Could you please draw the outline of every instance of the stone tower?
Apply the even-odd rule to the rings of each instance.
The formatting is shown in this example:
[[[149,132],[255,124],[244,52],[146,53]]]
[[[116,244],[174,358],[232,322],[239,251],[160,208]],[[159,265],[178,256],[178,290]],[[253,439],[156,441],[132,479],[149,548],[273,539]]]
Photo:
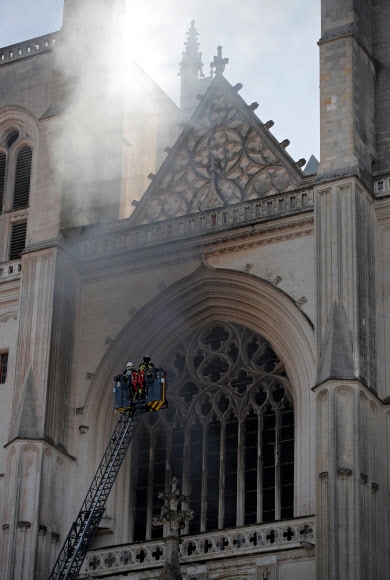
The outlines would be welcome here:
[[[388,259],[384,244],[387,236],[382,214],[386,202],[380,198],[385,188],[389,193],[390,149],[389,97],[390,75],[390,36],[385,24],[390,19],[390,7],[386,1],[341,1],[323,0],[322,5],[322,35],[320,42],[321,156],[315,187],[317,320],[318,367],[315,391],[317,398],[317,511],[319,523],[318,578],[359,578],[388,576],[388,564],[382,556],[388,530],[382,535],[384,513],[379,506],[383,501],[385,476],[382,450],[386,411],[382,418],[383,401],[389,396],[389,385],[385,378],[387,333],[380,319],[388,316],[383,298],[386,282],[381,273]]]
[[[131,359],[137,364],[146,352],[169,372],[168,409],[145,416],[117,480],[82,571],[84,575],[156,579],[174,574],[189,579],[308,580],[389,578],[389,472],[390,330],[390,8],[387,0],[323,0],[321,41],[321,158],[317,172],[308,174],[271,132],[271,127],[239,95],[241,84],[227,81],[221,46],[213,60],[214,74],[204,78],[195,24],[191,23],[181,65],[182,98],[180,111],[140,68],[114,58],[107,44],[123,2],[95,2],[101,9],[79,43],[82,3],[65,0],[64,31],[0,49],[0,395],[0,563],[2,580],[45,580],[87,490],[114,426],[111,378]],[[158,494],[168,501],[173,477],[181,480],[183,495],[190,498],[194,517],[181,522],[181,542],[163,542],[170,529],[166,517],[154,528]]]

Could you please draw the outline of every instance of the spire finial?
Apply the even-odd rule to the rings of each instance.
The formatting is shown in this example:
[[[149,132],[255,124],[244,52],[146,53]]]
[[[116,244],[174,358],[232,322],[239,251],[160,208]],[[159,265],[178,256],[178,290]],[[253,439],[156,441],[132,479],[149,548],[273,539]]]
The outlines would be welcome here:
[[[183,69],[190,69],[195,72],[196,78],[204,76],[202,69],[203,64],[201,60],[202,53],[199,50],[200,43],[198,42],[198,38],[199,34],[195,26],[195,22],[193,19],[190,24],[190,27],[186,34],[187,34],[187,41],[183,44],[185,45],[185,49],[182,54],[182,62],[180,63],[181,69],[181,74],[183,73]]]
[[[213,62],[209,64],[211,68],[215,68],[215,72],[216,76],[221,75],[222,75],[225,69],[225,65],[228,64],[229,60],[228,58],[223,58],[222,55],[222,46],[218,46],[217,49],[217,56],[214,56]]]

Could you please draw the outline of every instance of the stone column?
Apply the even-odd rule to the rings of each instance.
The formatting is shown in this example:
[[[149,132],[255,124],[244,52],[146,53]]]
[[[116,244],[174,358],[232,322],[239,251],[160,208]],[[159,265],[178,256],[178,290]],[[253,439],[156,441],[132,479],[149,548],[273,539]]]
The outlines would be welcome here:
[[[376,563],[370,561],[369,552],[375,548],[372,537],[367,531],[368,522],[374,523],[376,514],[366,496],[363,486],[377,483],[372,469],[368,465],[368,449],[375,446],[375,432],[367,426],[367,407],[361,403],[361,396],[375,400],[376,380],[375,282],[375,247],[374,243],[375,221],[371,197],[356,177],[324,184],[316,188],[315,216],[316,220],[317,304],[317,335],[318,355],[316,423],[317,427],[316,462],[316,511],[318,527],[318,578],[324,580],[376,578]]]
[[[8,456],[4,482],[5,488],[2,518],[1,577],[8,580],[43,580],[48,576],[52,562],[52,539],[58,538],[61,521],[64,479],[64,462],[70,462],[71,458],[66,454],[69,397],[73,342],[74,314],[76,295],[76,279],[71,263],[58,245],[31,248],[23,257],[22,279],[20,295],[20,316],[12,418],[7,449]]]
[[[59,527],[61,520],[61,504],[64,487],[64,470],[66,463],[70,463],[70,458],[44,441],[18,439],[7,446],[8,453],[5,477],[5,488],[2,521],[0,556],[1,564],[1,578],[8,580],[46,580],[50,572],[52,562],[51,553],[51,546],[53,539],[59,537]]]

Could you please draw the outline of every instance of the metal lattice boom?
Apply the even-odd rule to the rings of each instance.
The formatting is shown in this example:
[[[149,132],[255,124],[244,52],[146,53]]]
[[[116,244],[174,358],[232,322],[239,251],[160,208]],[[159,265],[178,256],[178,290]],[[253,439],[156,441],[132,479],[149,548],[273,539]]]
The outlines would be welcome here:
[[[103,515],[106,502],[129,446],[133,435],[144,410],[144,404],[139,404],[134,409],[130,409],[121,414],[99,466],[76,519],[73,523],[48,580],[74,580],[77,576],[87,552],[90,543],[98,527]]]

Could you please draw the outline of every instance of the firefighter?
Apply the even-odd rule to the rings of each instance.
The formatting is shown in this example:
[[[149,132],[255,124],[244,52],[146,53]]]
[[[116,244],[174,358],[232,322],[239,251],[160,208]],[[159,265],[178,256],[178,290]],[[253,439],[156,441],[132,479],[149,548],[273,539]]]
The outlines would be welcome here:
[[[146,377],[151,377],[152,375],[151,369],[153,369],[154,365],[151,361],[151,357],[147,356],[143,356],[143,361],[139,366],[139,373],[142,385],[142,388],[144,392],[144,396],[146,397]]]
[[[144,356],[143,359],[143,363],[140,364],[139,368],[140,372],[142,369],[143,371],[154,368],[155,365],[151,362],[151,357],[147,356]]]
[[[123,373],[123,375],[129,378],[132,377],[133,372],[135,372],[135,368],[132,362],[128,362],[125,370]]]
[[[138,380],[137,372],[132,362],[128,362],[125,370],[123,373],[124,381],[131,385],[131,392],[128,393],[131,397],[133,401],[140,398],[141,393],[141,389],[140,384]]]

